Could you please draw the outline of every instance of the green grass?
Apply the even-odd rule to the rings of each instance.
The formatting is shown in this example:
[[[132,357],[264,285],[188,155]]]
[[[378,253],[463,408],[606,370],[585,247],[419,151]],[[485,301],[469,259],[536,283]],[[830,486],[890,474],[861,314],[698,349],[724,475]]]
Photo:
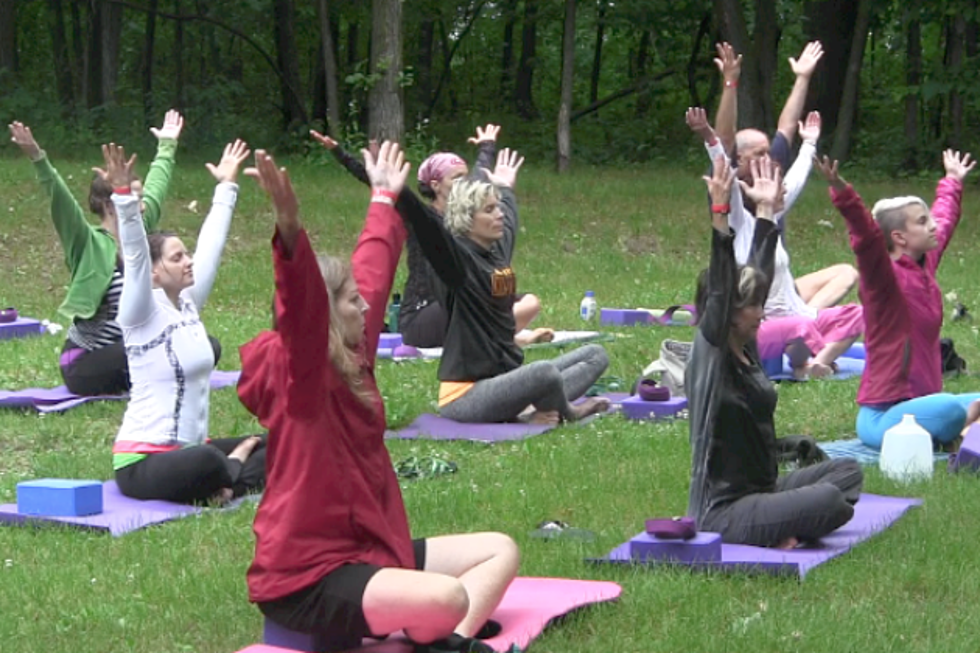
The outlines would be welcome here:
[[[469,443],[391,442],[392,459],[436,453],[460,464],[455,476],[404,484],[403,493],[415,536],[494,528],[511,534],[523,550],[522,574],[617,580],[625,587],[621,602],[578,614],[534,644],[539,651],[876,651],[909,650],[975,651],[980,625],[968,616],[980,584],[974,549],[980,537],[978,480],[938,472],[931,482],[900,487],[868,469],[867,491],[925,497],[925,504],[874,540],[811,573],[804,583],[782,579],[586,566],[581,558],[604,553],[641,529],[644,518],[682,513],[686,506],[689,463],[686,422],[641,425],[612,416],[583,427],[565,427],[525,442],[487,446]],[[188,519],[118,538],[57,529],[0,529],[0,651],[53,653],[170,652],[230,653],[261,638],[261,617],[247,601],[244,574],[253,552],[253,504],[235,511]],[[580,170],[560,179],[541,165],[528,165],[519,182],[522,226],[516,262],[520,289],[537,293],[545,304],[539,325],[581,329],[576,311],[584,289],[594,290],[601,306],[664,306],[691,300],[694,276],[707,262],[709,231],[700,167],[681,169]],[[0,411],[0,502],[14,501],[17,481],[44,476],[110,478],[110,448],[124,409],[122,402],[87,405],[60,416]],[[25,314],[55,320],[67,278],[59,246],[30,167],[22,160],[0,161],[0,306],[15,305]],[[223,370],[239,368],[237,348],[266,326],[272,286],[269,244],[273,221],[266,200],[251,182],[245,180],[219,279],[203,319],[224,346]],[[320,250],[349,253],[363,216],[367,191],[337,170],[295,163],[291,168],[307,226]],[[809,433],[822,440],[853,436],[856,381],[779,386],[778,433]],[[833,212],[823,184],[814,179],[791,216],[790,240],[797,274],[851,259],[841,218]],[[400,426],[432,407],[437,388],[434,363],[380,363],[377,370],[390,424]],[[0,343],[0,388],[60,384],[56,361],[61,335]],[[962,224],[939,272],[943,289],[980,311],[979,267],[970,253],[978,234],[976,193],[970,187]],[[165,213],[165,224],[193,241],[214,187],[202,166],[185,162],[178,168]],[[612,374],[631,379],[657,355],[662,337],[690,339],[689,329],[625,328],[609,347]],[[259,430],[230,389],[212,394],[212,434],[233,436]],[[593,543],[536,540],[527,535],[543,519],[561,519],[599,534]],[[850,170],[868,201],[887,195],[917,193],[931,199],[932,183],[864,179]],[[955,323],[943,329],[972,366],[980,366],[977,332],[970,324]],[[55,162],[82,199],[91,161]],[[947,384],[952,391],[976,391],[980,383],[969,376]],[[553,356],[555,351],[535,351],[529,359]],[[193,199],[202,207],[197,215],[186,208]]]

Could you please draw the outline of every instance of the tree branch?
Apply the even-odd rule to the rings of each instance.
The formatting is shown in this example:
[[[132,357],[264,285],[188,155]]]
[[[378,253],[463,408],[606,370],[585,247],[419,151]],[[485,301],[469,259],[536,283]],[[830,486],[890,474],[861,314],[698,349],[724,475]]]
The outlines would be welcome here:
[[[676,70],[669,69],[645,78],[633,85],[620,90],[588,106],[573,113],[570,120],[573,122],[594,112],[611,103],[640,91],[657,82],[676,74]]]

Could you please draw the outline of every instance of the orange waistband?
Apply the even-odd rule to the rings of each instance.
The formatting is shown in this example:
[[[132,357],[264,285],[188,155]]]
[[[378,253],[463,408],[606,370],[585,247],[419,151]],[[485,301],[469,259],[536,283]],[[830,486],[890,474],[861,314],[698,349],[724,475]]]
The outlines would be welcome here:
[[[474,386],[474,382],[451,382],[440,382],[438,404],[440,408],[458,399],[468,392]]]

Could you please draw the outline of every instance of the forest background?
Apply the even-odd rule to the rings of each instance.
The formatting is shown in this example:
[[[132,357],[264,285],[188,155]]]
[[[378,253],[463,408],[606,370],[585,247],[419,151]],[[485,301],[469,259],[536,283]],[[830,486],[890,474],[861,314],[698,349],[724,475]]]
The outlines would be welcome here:
[[[978,151],[980,0],[403,0],[0,0],[0,119],[29,122],[45,147],[56,152],[113,140],[152,143],[146,129],[171,107],[186,114],[189,127],[181,147],[212,149],[239,135],[255,145],[295,150],[308,149],[307,128],[325,128],[350,147],[360,147],[369,136],[403,139],[417,162],[437,147],[460,147],[476,123],[503,123],[505,140],[533,158],[551,160],[561,170],[573,163],[598,165],[677,160],[680,151],[700,158],[681,119],[686,106],[701,105],[713,112],[721,88],[712,60],[716,41],[729,40],[745,57],[739,92],[739,124],[772,130],[793,77],[785,58],[798,55],[807,40],[821,39],[827,52],[811,83],[807,107],[822,111],[825,149],[834,156],[894,175],[932,169],[941,147]]]

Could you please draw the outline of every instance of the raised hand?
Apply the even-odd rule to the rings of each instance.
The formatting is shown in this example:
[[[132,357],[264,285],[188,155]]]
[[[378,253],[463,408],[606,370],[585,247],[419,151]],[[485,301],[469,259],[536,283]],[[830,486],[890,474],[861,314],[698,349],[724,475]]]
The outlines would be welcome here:
[[[976,161],[972,161],[969,153],[963,153],[961,157],[961,152],[948,149],[943,152],[943,160],[946,173],[946,177],[956,179],[961,182],[965,177],[976,165]]]
[[[819,157],[814,155],[814,163],[821,174],[835,190],[844,190],[847,186],[847,182],[839,175],[839,163],[837,160],[831,161],[826,155]]]
[[[106,181],[115,189],[120,188],[128,188],[135,178],[133,170],[137,156],[133,154],[127,161],[124,147],[111,143],[102,145],[105,170],[93,169],[101,174]]]
[[[772,219],[776,206],[780,204],[785,190],[782,184],[782,176],[778,165],[775,165],[769,156],[765,156],[760,159],[755,159],[751,161],[752,186],[741,180],[738,181],[744,195],[754,202],[756,206],[756,217],[764,219]]]
[[[799,77],[811,77],[817,64],[822,57],[824,52],[820,41],[812,41],[806,45],[798,60],[791,57],[788,60],[794,74]]]
[[[19,122],[15,121],[9,125],[12,142],[16,144],[22,151],[26,155],[33,161],[39,159],[42,153],[40,148],[33,136],[30,128]]]
[[[816,111],[811,111],[807,116],[805,122],[800,120],[798,131],[802,141],[816,145],[821,133],[822,121],[821,115]]]
[[[732,185],[735,178],[735,170],[728,165],[724,156],[719,156],[714,159],[713,165],[712,176],[703,176],[702,178],[706,183],[711,201],[712,205],[717,206],[729,205],[730,200]]]
[[[716,50],[719,56],[713,60],[722,75],[726,85],[736,85],[740,77],[740,68],[742,60],[742,55],[735,55],[734,49],[728,42],[716,43]]]
[[[496,186],[513,188],[516,182],[516,176],[525,159],[515,151],[505,148],[498,153],[496,165],[494,171],[485,170],[489,181]]]
[[[226,145],[223,155],[217,166],[210,163],[206,163],[206,167],[219,183],[223,182],[236,183],[239,169],[244,160],[249,156],[250,152],[246,143],[240,139],[236,139],[233,143]]]
[[[318,132],[314,130],[310,130],[310,134],[313,138],[316,141],[329,150],[333,150],[338,146],[338,142],[327,135]]]
[[[715,140],[715,134],[714,130],[708,122],[707,115],[704,109],[700,107],[689,107],[685,114],[685,120],[690,129],[696,134],[702,137],[705,142],[710,143]]]
[[[397,196],[403,188],[411,166],[404,159],[404,155],[397,142],[389,141],[384,141],[376,153],[369,148],[362,150],[366,170],[373,190],[380,190],[390,192]]]
[[[163,126],[160,128],[150,128],[151,133],[159,140],[166,139],[172,139],[177,140],[181,134],[184,124],[184,120],[181,114],[175,110],[169,110],[165,115]]]
[[[255,167],[245,168],[245,174],[256,179],[261,187],[270,197],[275,211],[278,229],[287,249],[291,251],[301,227],[299,219],[299,204],[286,169],[277,167],[272,157],[263,150],[256,150],[255,155]]]
[[[487,141],[494,142],[496,141],[501,128],[499,125],[487,124],[486,127],[482,127],[477,126],[476,131],[476,136],[468,138],[468,142],[472,144],[479,144]]]

